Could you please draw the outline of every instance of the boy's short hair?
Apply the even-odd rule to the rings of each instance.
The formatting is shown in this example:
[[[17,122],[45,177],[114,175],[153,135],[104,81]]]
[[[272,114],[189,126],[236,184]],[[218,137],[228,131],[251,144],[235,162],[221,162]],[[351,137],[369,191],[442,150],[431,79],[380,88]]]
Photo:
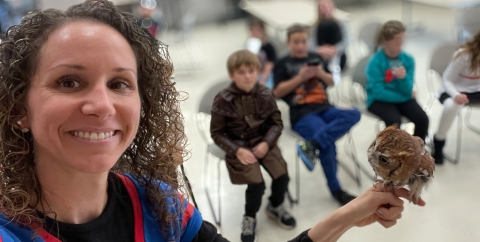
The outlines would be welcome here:
[[[261,65],[259,60],[257,56],[250,51],[248,50],[239,50],[241,51],[237,51],[230,55],[227,61],[227,67],[229,74],[232,74],[237,70],[243,65],[245,65],[249,67],[254,67],[260,70],[261,66]]]
[[[306,33],[308,36],[309,32],[309,27],[305,25],[297,24],[295,24],[291,26],[287,29],[287,41],[289,41],[291,36],[292,35],[296,33]]]

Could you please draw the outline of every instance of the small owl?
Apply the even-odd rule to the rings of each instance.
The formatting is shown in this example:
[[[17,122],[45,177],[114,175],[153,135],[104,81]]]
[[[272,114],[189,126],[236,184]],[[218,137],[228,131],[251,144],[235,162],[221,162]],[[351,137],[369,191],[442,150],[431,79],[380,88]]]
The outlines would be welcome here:
[[[376,138],[372,143],[368,149],[368,160],[376,174],[384,180],[384,184],[390,184],[396,188],[408,185],[410,192],[408,197],[411,202],[413,197],[417,203],[423,188],[433,177],[435,166],[434,160],[431,156],[429,151],[425,149],[423,140],[393,126],[390,126],[378,134]]]

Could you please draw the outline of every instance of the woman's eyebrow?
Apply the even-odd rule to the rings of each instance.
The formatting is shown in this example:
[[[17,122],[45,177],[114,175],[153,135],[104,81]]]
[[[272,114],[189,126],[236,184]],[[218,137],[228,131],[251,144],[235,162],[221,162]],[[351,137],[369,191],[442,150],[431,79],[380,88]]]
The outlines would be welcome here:
[[[137,74],[135,70],[129,68],[125,68],[120,67],[112,69],[116,72],[122,72],[129,71],[135,74],[135,75]]]
[[[87,68],[83,66],[79,65],[71,64],[61,64],[49,69],[51,70],[62,67],[65,67],[77,70],[86,70]],[[118,67],[113,69],[114,72],[122,72],[129,71],[136,75],[137,74],[135,70],[128,68]]]
[[[84,66],[71,64],[59,64],[61,65],[54,66],[54,67],[49,70],[51,70],[61,67],[66,67],[78,70],[85,70],[86,68]]]

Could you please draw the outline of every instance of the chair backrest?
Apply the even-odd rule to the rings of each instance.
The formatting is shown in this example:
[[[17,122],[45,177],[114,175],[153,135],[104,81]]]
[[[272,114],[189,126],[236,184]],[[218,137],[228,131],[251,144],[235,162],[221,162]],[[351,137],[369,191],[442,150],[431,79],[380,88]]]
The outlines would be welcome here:
[[[361,59],[360,60],[354,68],[353,71],[352,78],[352,82],[353,82],[360,84],[365,90],[368,79],[365,72],[366,72],[366,68],[370,60],[371,56],[371,55],[364,57]]]
[[[369,50],[369,54],[374,53],[376,45],[377,45],[377,39],[383,25],[382,23],[378,22],[371,22],[362,26],[359,33],[358,38],[360,40],[364,42],[367,46]]]
[[[458,44],[448,43],[447,44],[443,44],[435,49],[431,58],[430,63],[430,69],[436,71],[442,77],[443,73],[448,66],[452,59],[453,55],[458,48]]]
[[[469,34],[473,36],[474,35],[478,32],[480,31],[480,7],[468,7],[459,10],[456,17],[458,26]]]
[[[202,112],[207,114],[211,114],[211,110],[214,99],[217,94],[223,89],[229,86],[231,82],[231,80],[225,80],[227,81],[222,81],[217,83],[213,85],[209,88],[207,90],[202,97],[200,101],[199,108],[198,112]]]

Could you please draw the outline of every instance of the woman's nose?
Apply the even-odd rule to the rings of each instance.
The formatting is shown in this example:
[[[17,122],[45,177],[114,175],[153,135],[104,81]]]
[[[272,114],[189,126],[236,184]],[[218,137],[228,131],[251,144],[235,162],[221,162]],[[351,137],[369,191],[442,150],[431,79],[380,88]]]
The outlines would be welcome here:
[[[113,103],[111,90],[107,86],[103,85],[98,85],[89,90],[85,97],[86,99],[84,104],[82,108],[82,112],[86,115],[92,115],[96,116],[100,118],[104,118],[115,115],[115,108]]]

